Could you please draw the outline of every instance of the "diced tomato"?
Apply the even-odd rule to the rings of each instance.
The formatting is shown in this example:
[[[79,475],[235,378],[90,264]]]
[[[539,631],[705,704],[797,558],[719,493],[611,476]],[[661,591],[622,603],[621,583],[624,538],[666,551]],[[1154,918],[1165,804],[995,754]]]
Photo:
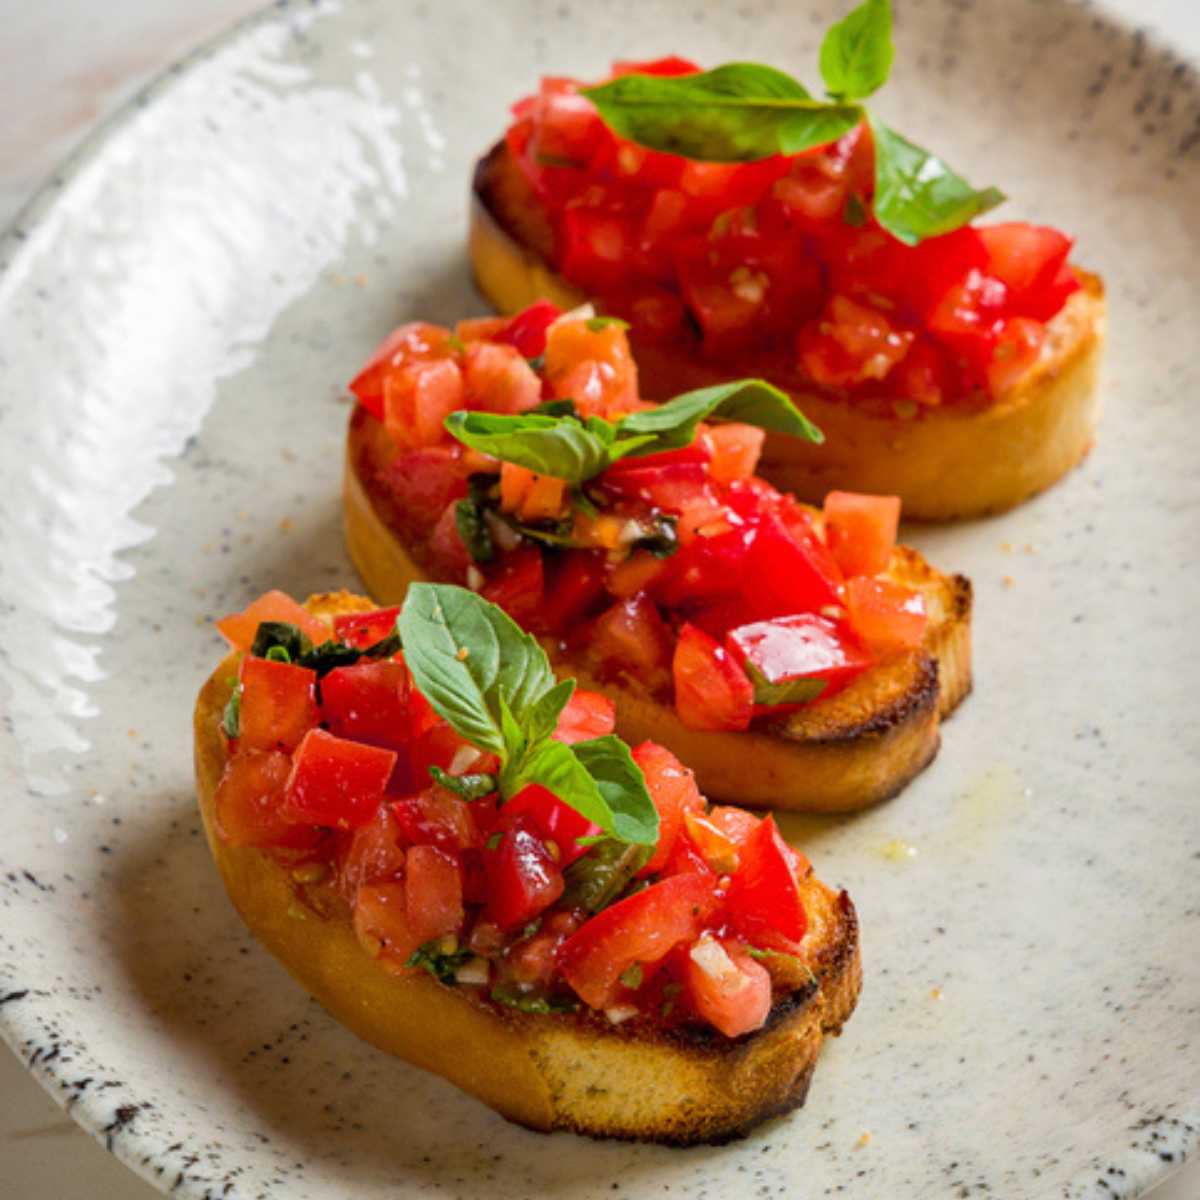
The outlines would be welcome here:
[[[338,736],[393,749],[402,748],[412,735],[409,713],[410,680],[407,668],[400,662],[363,660],[355,664],[330,671],[322,681],[322,715],[331,732]]]
[[[986,226],[978,231],[987,253],[989,273],[999,279],[1007,288],[1010,307],[1014,313],[1023,314],[1038,306],[1065,265],[1073,243],[1072,239],[1056,229],[1019,222]]]
[[[878,574],[888,568],[895,545],[901,506],[900,497],[832,491],[825,496],[824,507],[826,539],[831,553],[846,577]]]
[[[711,875],[685,874],[664,879],[606,908],[586,922],[558,951],[559,966],[567,982],[591,1007],[602,1009],[612,1004],[620,994],[620,975],[635,963],[655,963],[675,946],[695,938],[717,907],[716,881]]]
[[[390,805],[382,804],[370,821],[356,829],[351,836],[340,863],[339,882],[344,894],[351,898],[362,884],[399,880],[403,874],[405,855],[400,839],[400,829]]]
[[[703,812],[705,802],[696,784],[692,771],[686,767],[666,748],[651,742],[644,742],[632,750],[634,760],[642,770],[648,790],[657,810],[659,819],[659,838],[653,854],[640,872],[644,876],[660,872],[670,858],[686,814]]]
[[[414,698],[414,737],[409,747],[407,764],[401,759],[390,786],[391,791],[416,791],[426,787],[429,781],[429,767],[434,766],[449,771],[458,755],[467,745],[447,722],[436,716],[420,734],[416,733],[421,715]],[[419,694],[414,688],[411,694],[415,699]]]
[[[797,346],[800,359],[805,370],[817,383],[835,387],[846,387],[867,381],[885,379],[908,352],[915,339],[913,331],[898,326],[878,310],[856,302],[843,295],[834,295],[819,322],[805,326],[801,331]]]
[[[738,848],[751,837],[761,823],[762,819],[739,807],[714,805],[708,813],[708,820],[726,836]]]
[[[535,546],[525,545],[505,556],[498,569],[493,571],[481,591],[483,598],[502,607],[520,626],[537,628],[544,603],[544,583],[542,552]]]
[[[339,614],[333,617],[333,636],[339,641],[359,649],[366,649],[377,644],[395,632],[396,622],[400,610],[398,605],[359,613]]]
[[[615,727],[615,706],[612,700],[602,694],[577,688],[560,715],[554,736],[560,741],[570,744],[611,734]]]
[[[677,608],[686,604],[696,605],[726,597],[735,597],[744,594],[743,580],[753,577],[747,573],[752,550],[758,535],[758,520],[754,519],[730,527],[723,531],[694,538],[669,559],[667,570],[651,587],[655,598],[668,607]]]
[[[451,412],[463,407],[465,395],[462,371],[452,359],[439,359],[434,361],[413,363],[400,368],[386,376],[384,382],[384,425],[395,444],[402,449],[412,449],[436,445],[444,439],[444,421]]]
[[[1080,290],[1082,286],[1079,276],[1068,262],[1063,264],[1056,276],[1041,292],[1027,299],[1025,305],[1027,316],[1042,321],[1048,321],[1058,313],[1071,295]]]
[[[578,839],[592,837],[600,833],[600,828],[541,785],[531,784],[522,789],[500,808],[495,828],[502,831],[523,828],[536,835],[560,870],[564,869],[585,853],[586,847],[578,845]]]
[[[928,618],[922,593],[884,579],[858,577],[848,581],[844,592],[849,625],[870,649],[883,653],[920,647],[923,643]]]
[[[844,687],[875,661],[870,653],[858,644],[833,621],[814,613],[801,613],[743,625],[730,631],[725,641],[733,664],[750,663],[770,685],[803,680],[823,683],[819,696],[827,696]],[[778,710],[799,707],[805,700],[771,706]]]
[[[501,335],[508,329],[509,321],[506,317],[484,317],[480,318],[468,318],[459,321],[455,327],[455,333],[460,341],[466,344],[478,342],[492,342],[502,340]]]
[[[720,875],[729,875],[737,870],[739,861],[737,843],[719,826],[699,813],[690,813],[685,816],[685,827],[688,837],[700,853],[709,869]]]
[[[624,330],[617,323],[607,323],[593,328],[587,319],[559,320],[549,329],[546,342],[544,375],[556,397],[573,399],[583,413],[604,415],[627,411],[637,399],[637,373]]]
[[[607,491],[669,512],[682,513],[703,496],[711,453],[695,444],[683,451],[621,459],[602,475],[599,482]]]
[[[709,429],[707,436],[713,447],[713,456],[709,469],[711,478],[721,484],[728,484],[751,477],[755,471],[765,438],[765,431],[754,426],[733,422],[714,426]]]
[[[519,984],[544,988],[550,986],[557,971],[557,952],[560,945],[580,924],[579,916],[573,912],[558,911],[547,916],[542,927],[531,937],[519,941],[508,949],[502,963],[506,974]]]
[[[238,671],[241,685],[239,751],[247,749],[293,751],[310,728],[316,724],[315,671],[287,663],[245,656]]]
[[[1023,317],[1013,317],[1006,321],[998,335],[992,359],[987,368],[987,378],[990,394],[996,398],[1003,398],[1017,382],[1023,378],[1039,359],[1045,340],[1045,328],[1040,321]]]
[[[309,822],[327,827],[353,828],[367,823],[373,816],[382,798],[397,757],[394,752],[337,737],[320,729],[313,729],[307,733],[296,752],[285,790],[284,815],[296,822]]]
[[[745,589],[742,606],[747,619],[773,617],[791,613],[817,611],[826,606],[838,604],[842,576],[835,560],[801,511],[799,515],[784,512],[788,519],[769,511],[762,518],[745,563],[745,579],[753,580],[753,587]]]
[[[673,658],[673,672],[675,687],[675,707],[681,721],[689,728],[703,730],[741,730],[748,727],[753,712],[754,694],[753,687],[744,672],[719,643],[694,625],[687,623],[680,630]]]
[[[455,581],[461,581],[471,563],[471,557],[459,530],[457,514],[458,501],[453,501],[446,506],[429,533],[425,548],[429,569],[438,578]]]
[[[562,556],[547,585],[542,617],[544,629],[554,633],[563,633],[580,621],[590,616],[605,597],[605,579],[606,569],[603,555],[595,552],[576,550]]]
[[[216,622],[217,629],[235,649],[248,651],[252,646],[260,624],[264,622],[280,622],[295,625],[317,645],[330,637],[330,627],[282,591],[272,590],[255,600],[241,612],[229,615]]]
[[[541,158],[586,164],[607,132],[592,102],[578,93],[576,86],[572,80],[544,78],[533,115],[537,131],[535,152]]]
[[[405,902],[407,923],[414,936],[420,938],[420,944],[460,931],[464,918],[461,869],[455,856],[431,845],[416,845],[407,852],[405,864]]]
[[[363,948],[374,957],[384,959],[383,964],[396,971],[402,971],[411,956],[423,943],[420,931],[409,921],[406,909],[406,884],[402,881],[365,884],[359,888],[354,899],[353,922],[355,932]]]
[[[562,310],[548,300],[539,300],[512,318],[501,333],[495,336],[495,341],[512,345],[527,359],[538,357],[545,353],[547,329],[562,314]]]
[[[932,335],[961,357],[975,370],[984,371],[992,358],[1007,302],[1007,290],[1000,281],[977,270],[972,270],[965,279],[948,290],[929,313],[928,326]]]
[[[565,481],[550,476],[540,475],[516,464],[504,462],[501,467],[500,497],[502,510],[513,513],[523,521],[534,522],[545,520],[559,520],[565,515],[567,487]]]
[[[978,230],[968,225],[947,234],[923,240],[916,247],[908,247],[889,239],[892,247],[892,267],[897,280],[884,290],[889,294],[898,294],[923,320],[927,319],[951,289],[975,273],[982,275],[988,269],[988,253]]]
[[[215,825],[222,840],[233,846],[283,847],[294,849],[312,848],[320,839],[322,832],[311,823],[297,823],[284,811],[283,794],[291,767],[289,756],[281,752],[240,749],[227,762],[214,797]]]
[[[647,282],[641,286],[616,293],[607,302],[611,311],[629,320],[636,329],[639,337],[654,342],[664,342],[676,337],[685,331],[686,309],[678,295],[664,287],[659,287]],[[655,276],[669,272],[664,268],[652,267]]]
[[[468,347],[463,360],[464,401],[466,406],[498,413],[520,413],[536,407],[541,401],[542,384],[540,378],[514,346],[479,341]]]
[[[387,470],[385,477],[389,493],[393,496],[401,533],[410,541],[419,542],[426,540],[448,506],[467,495],[467,472],[463,459],[462,446],[456,444],[431,446],[400,455]]]
[[[505,834],[496,849],[484,851],[489,890],[484,916],[506,931],[526,923],[556,901],[562,894],[564,887],[562,872],[541,840],[525,829],[518,827]]]
[[[761,1028],[765,1023],[773,1001],[770,974],[733,939],[718,939],[706,934],[691,946],[685,961],[684,978],[687,996],[697,1014],[728,1037],[734,1038]]]
[[[928,338],[918,338],[898,367],[889,381],[889,387],[894,386],[899,398],[912,400],[918,404],[929,407],[940,405],[946,399],[949,389],[949,374],[944,351],[936,346]]]
[[[740,866],[732,878],[726,903],[732,923],[752,945],[789,951],[803,938],[807,925],[807,918],[798,882],[808,870],[807,860],[784,841],[778,831],[773,816],[768,816],[739,848]]]
[[[406,845],[426,844],[454,853],[481,846],[482,841],[474,821],[470,804],[446,789],[438,787],[427,787],[419,792],[392,803],[390,808],[395,818],[400,837]]]
[[[673,848],[662,872],[668,877],[684,874],[698,875],[715,883],[717,878],[692,840],[684,829],[675,840]]]
[[[643,591],[662,575],[667,568],[667,560],[648,551],[637,550],[611,569],[606,582],[606,587],[610,594],[620,599],[628,599]]]
[[[692,60],[672,55],[652,60],[616,60],[612,66],[613,77],[628,74],[640,74],[660,76],[674,76],[698,73],[700,69]]]
[[[384,399],[385,379],[402,365],[448,356],[452,353],[449,331],[439,326],[419,322],[401,326],[391,333],[373,353],[367,363],[349,385],[349,389],[364,406],[380,420],[384,418]]]
[[[633,672],[652,686],[655,679],[669,667],[672,654],[671,634],[654,603],[648,596],[641,594],[613,605],[594,621],[588,645],[589,656],[599,663]]]
[[[561,270],[564,275],[586,287],[606,288],[621,283],[626,262],[636,245],[636,233],[629,218],[600,209],[577,207],[566,210],[562,217],[563,247],[561,257]]]

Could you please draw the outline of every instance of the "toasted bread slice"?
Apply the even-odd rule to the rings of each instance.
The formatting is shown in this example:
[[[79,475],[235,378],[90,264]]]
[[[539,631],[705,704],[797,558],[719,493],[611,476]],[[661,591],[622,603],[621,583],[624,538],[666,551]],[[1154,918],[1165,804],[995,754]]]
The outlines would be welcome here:
[[[424,973],[389,974],[359,945],[345,900],[327,884],[300,883],[286,867],[261,850],[225,845],[214,829],[214,797],[227,757],[219,726],[237,668],[237,654],[225,659],[201,689],[194,714],[196,787],[208,841],[230,897],[249,928],[334,1017],[372,1045],[444,1077],[510,1119],[537,1130],[569,1130],[593,1136],[643,1140],[680,1145],[740,1137],[759,1122],[802,1105],[824,1036],[838,1033],[854,1008],[862,982],[857,921],[852,901],[810,876],[802,886],[809,925],[800,952],[812,976],[801,988],[777,999],[763,1029],[732,1040],[708,1029],[661,1029],[636,1019],[617,1026],[596,1013],[532,1014],[494,1005],[468,987],[447,987]],[[370,609],[371,602],[344,592],[311,597],[306,606],[319,616]]]
[[[768,435],[759,470],[773,484],[817,504],[831,488],[900,495],[908,519],[937,520],[978,516],[1008,509],[1050,486],[1079,462],[1091,447],[1099,414],[1098,374],[1105,331],[1105,293],[1099,277],[1077,270],[1082,288],[1048,324],[1048,339],[1040,360],[997,402],[983,407],[948,406],[907,419],[877,414],[752,360],[734,367],[706,362],[701,355],[653,345],[629,331],[644,397],[660,400],[739,375],[764,374],[791,392],[798,405],[825,433],[825,443],[819,446],[779,435]],[[553,236],[525,178],[501,142],[477,164],[471,205],[469,251],[477,283],[486,298],[502,313],[515,313],[543,296],[568,309],[589,298],[555,273],[548,263]]]
[[[627,677],[620,683],[602,682],[548,641],[545,647],[560,675],[578,677],[582,686],[607,693],[617,702],[617,732],[633,742],[650,739],[666,745],[692,768],[702,791],[713,798],[755,806],[813,812],[839,812],[863,808],[895,795],[932,760],[939,746],[939,723],[966,695],[971,688],[970,641],[971,587],[966,577],[941,575],[911,548],[896,549],[889,575],[923,593],[930,618],[924,648],[892,657],[863,674],[842,692],[768,725],[745,732],[696,731],[682,724],[675,712]],[[351,418],[343,490],[345,527],[349,554],[374,599],[386,604],[400,603],[410,581],[425,578],[420,547],[407,547],[398,534],[399,518],[383,476],[396,451],[380,423],[360,405]]]

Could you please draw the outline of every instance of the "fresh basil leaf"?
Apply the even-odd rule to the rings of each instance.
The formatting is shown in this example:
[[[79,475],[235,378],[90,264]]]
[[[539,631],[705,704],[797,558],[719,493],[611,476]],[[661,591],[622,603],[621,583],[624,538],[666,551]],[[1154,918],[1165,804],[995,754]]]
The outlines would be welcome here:
[[[531,705],[525,716],[523,724],[528,737],[532,742],[551,736],[555,731],[561,714],[576,689],[576,681],[572,679],[565,679],[544,693]]]
[[[633,542],[631,548],[645,550],[655,557],[662,558],[670,557],[677,551],[679,544],[676,530],[678,519],[678,515],[665,513],[655,513],[649,530]]]
[[[281,662],[287,664],[291,664],[291,657],[287,649],[281,645],[274,645],[269,647],[264,657],[268,661]]]
[[[819,697],[825,689],[826,681],[821,679],[805,678],[797,678],[774,682],[770,681],[755,664],[747,660],[742,665],[754,688],[754,701],[756,705],[770,706],[806,703]]]
[[[579,907],[594,913],[599,911],[614,901],[633,880],[654,852],[650,847],[627,844],[611,838],[602,838],[596,842],[588,852],[569,866],[564,873],[563,903],[568,907]]]
[[[853,227],[861,227],[867,224],[868,216],[867,208],[859,193],[851,193],[847,198],[842,217],[844,224]]]
[[[612,734],[576,743],[571,748],[575,756],[594,780],[612,816],[610,822],[591,818],[604,829],[612,832],[623,841],[652,846],[657,843],[659,828],[658,812],[649,794],[641,769],[632,758],[629,747],[619,738]]]
[[[574,401],[570,399],[550,399],[541,402],[534,408],[529,413],[550,416],[569,416],[578,418],[578,412]],[[531,363],[535,360],[529,360]]]
[[[455,411],[445,419],[445,428],[460,442],[483,453],[527,468],[539,474],[578,484],[600,473],[608,463],[607,448],[602,440],[572,417],[557,417],[534,413],[520,414],[495,414],[476,411]]]
[[[874,210],[877,221],[895,237],[908,245],[955,230],[1001,203],[1006,197],[993,186],[978,191],[936,156],[911,142],[880,122],[872,121],[875,147],[875,179]]]
[[[641,987],[643,980],[643,970],[640,962],[635,962],[621,973],[619,977],[621,983],[630,990],[636,990]]]
[[[586,327],[589,332],[597,333],[614,326],[623,330],[631,328],[629,322],[617,317],[600,315],[591,317],[586,320]]]
[[[596,106],[600,116],[614,132],[648,148],[711,162],[742,162],[781,154],[790,154],[835,140],[859,123],[863,115],[857,106],[832,104],[813,98],[800,83],[782,71],[759,63],[728,63],[707,72],[671,77],[630,74],[582,91]]]
[[[253,657],[267,658],[272,650],[279,646],[288,656],[288,661],[295,662],[313,649],[311,640],[296,626],[289,623],[272,621],[264,621],[259,624],[250,652]]]
[[[475,500],[463,499],[458,502],[455,508],[455,522],[458,533],[472,559],[478,563],[486,563],[492,561],[495,552],[490,529],[484,519],[482,508]]]
[[[392,632],[379,641],[361,651],[361,657],[369,659],[383,659],[390,658],[402,649],[402,641],[398,630],[394,629]]]
[[[655,453],[688,445],[694,440],[698,424],[706,419],[717,418],[746,423],[768,430],[792,435],[818,444],[825,440],[821,431],[806,418],[783,391],[760,379],[741,379],[688,392],[662,404],[624,417],[618,424],[618,433],[653,434],[655,439],[651,446],[637,449],[634,454]]]
[[[492,990],[491,999],[495,1002],[526,1012],[544,1014],[574,1012],[580,1007],[577,1002],[567,999],[552,998],[542,994],[522,992],[510,985],[501,985]]]
[[[447,953],[442,950],[437,940],[423,945],[411,954],[404,964],[409,968],[423,967],[436,979],[445,984],[452,985],[456,983],[456,973],[473,955],[471,951],[463,949]]]
[[[497,781],[494,775],[483,773],[476,773],[460,775],[452,775],[435,765],[428,767],[430,776],[436,784],[458,795],[467,801],[478,800],[497,791]]]
[[[234,685],[222,715],[222,728],[228,738],[235,739],[240,736],[240,711],[242,691],[242,684],[234,680]]]
[[[336,668],[354,665],[364,656],[364,651],[331,639],[305,652],[296,661],[299,666],[315,671],[320,679]]]
[[[598,516],[600,511],[597,506],[580,487],[577,486],[571,489],[569,499],[572,509],[576,510],[593,519]]]
[[[795,969],[806,971],[811,984],[818,984],[819,980],[813,971],[796,956],[781,951],[756,947],[748,944],[745,948],[747,953],[753,958],[759,960],[779,959],[787,963]]]
[[[551,528],[519,522],[506,514],[497,514],[508,526],[521,536],[543,544],[560,548],[569,548],[577,545],[575,538],[571,534],[572,522],[556,522]]]
[[[890,0],[867,0],[827,31],[820,50],[820,69],[828,94],[838,101],[865,99],[885,83],[890,73],[894,55],[892,39],[892,16]]]
[[[546,360],[545,353],[526,360],[530,368],[537,373],[542,372],[545,368]]]

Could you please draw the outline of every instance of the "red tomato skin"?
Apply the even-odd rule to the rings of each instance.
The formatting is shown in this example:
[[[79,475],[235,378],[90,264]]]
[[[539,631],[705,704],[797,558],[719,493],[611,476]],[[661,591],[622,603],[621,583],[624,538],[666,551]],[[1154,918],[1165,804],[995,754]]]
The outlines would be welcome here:
[[[284,790],[291,767],[289,756],[281,752],[240,749],[227,761],[214,797],[215,825],[220,838],[229,845],[302,849],[312,848],[320,839],[322,832],[310,823],[297,824],[285,814],[283,802]]]
[[[1011,311],[1015,314],[1038,315],[1030,310],[1045,311],[1041,306],[1066,262],[1074,240],[1054,228],[1012,221],[980,228],[979,235],[988,254],[988,271],[1007,286]]]
[[[697,1014],[727,1037],[735,1038],[759,1029],[764,1025],[771,1009],[772,991],[770,975],[762,965],[754,960],[736,940],[727,938],[718,942],[732,963],[734,974],[727,985],[724,980],[715,980],[688,954],[684,961],[684,984],[689,1001]]]
[[[315,671],[286,663],[247,656],[242,659],[238,675],[242,689],[240,707],[239,752],[248,749],[294,751],[308,730],[316,724]]]
[[[405,894],[406,916],[413,935],[420,939],[420,944],[460,931],[464,920],[464,913],[461,870],[457,857],[431,845],[417,845],[407,852],[405,864]]]
[[[654,678],[669,669],[673,650],[671,632],[661,617],[655,604],[648,596],[641,594],[614,604],[597,618],[593,625],[588,645],[588,655],[601,664],[636,671],[653,687]]]
[[[405,450],[436,446],[445,439],[444,420],[450,413],[463,406],[465,392],[462,371],[452,359],[438,359],[433,361],[411,363],[386,376],[383,389],[383,418],[386,429],[397,446]]]
[[[876,575],[888,569],[895,545],[900,515],[901,503],[899,496],[882,496],[836,491],[832,491],[825,496],[824,507],[826,537],[830,551],[845,576]]]
[[[762,820],[744,809],[733,806],[714,805],[708,813],[708,820],[718,828],[739,848],[755,833]]]
[[[423,944],[420,933],[408,920],[406,905],[406,885],[404,881],[390,881],[363,885],[356,892],[353,909],[353,923],[356,934],[364,948],[380,958],[380,965],[394,972],[401,973],[412,954]]]
[[[632,750],[633,759],[642,770],[648,790],[659,816],[659,839],[652,855],[640,872],[642,877],[660,872],[671,857],[686,813],[703,813],[705,802],[695,782],[693,772],[682,764],[677,757],[664,747],[647,740]]]
[[[763,429],[739,423],[729,423],[716,426],[709,430],[707,437],[713,446],[713,457],[709,469],[710,477],[720,484],[729,484],[750,478],[754,474],[766,435]]]
[[[562,801],[546,788],[536,784],[531,784],[522,789],[500,808],[494,828],[503,831],[523,828],[535,834],[540,840],[560,869],[564,869],[586,852],[586,846],[578,846],[578,839],[598,835],[601,831],[599,827]]]
[[[870,649],[883,653],[916,649],[922,646],[928,622],[925,604],[921,593],[885,579],[858,577],[848,581],[845,592],[848,621],[855,633]]]
[[[400,828],[389,805],[382,804],[371,820],[353,831],[339,865],[339,885],[344,895],[352,899],[360,885],[398,880],[403,874],[405,855],[400,839]]]
[[[252,646],[260,623],[268,621],[277,621],[295,625],[316,644],[329,638],[329,627],[325,622],[314,616],[285,593],[273,589],[257,599],[241,612],[230,615],[216,622],[217,628],[233,648],[248,651]]]
[[[730,884],[726,904],[731,923],[751,944],[763,948],[790,949],[803,938],[808,924],[796,873],[807,868],[807,861],[784,842],[776,827],[773,816],[767,816],[739,848],[740,865]]]
[[[421,322],[399,326],[374,351],[368,361],[347,387],[359,401],[381,421],[384,414],[384,382],[387,375],[406,362],[427,360],[448,355],[451,351],[449,331],[441,327]]]
[[[487,600],[498,605],[523,628],[540,629],[545,591],[543,558],[540,550],[534,546],[527,545],[518,548],[505,556],[498,569],[494,569],[480,593]]]
[[[506,932],[526,923],[557,901],[565,888],[562,873],[542,842],[525,828],[516,828],[504,835],[497,849],[484,851],[488,880],[488,900],[485,906],[485,917]]]
[[[605,595],[605,582],[606,568],[604,556],[597,552],[574,550],[564,554],[546,587],[546,595],[541,614],[541,625],[550,633],[562,633],[569,630],[575,623],[590,616]]]
[[[328,672],[322,682],[322,715],[333,735],[391,749],[401,749],[410,738],[409,700],[411,685],[407,668],[400,662],[363,660],[357,663]]]
[[[602,1009],[611,1005],[620,996],[620,975],[636,962],[655,963],[678,944],[695,938],[718,906],[715,878],[694,873],[669,877],[617,902],[591,918],[559,948],[558,963],[564,977],[581,998],[593,1008]]]
[[[500,413],[521,413],[537,406],[541,399],[541,380],[516,349],[508,345],[489,342],[476,342],[469,347],[464,356],[465,403],[467,407]]]
[[[527,359],[539,357],[545,352],[547,329],[562,314],[562,310],[548,300],[539,300],[513,317],[505,329],[495,337],[495,341],[512,345]]]
[[[407,845],[429,845],[450,853],[458,853],[468,849],[481,847],[483,841],[474,822],[471,805],[445,788],[431,787],[394,802],[389,806],[395,820],[399,837]]]
[[[285,790],[284,812],[291,820],[338,828],[354,828],[367,823],[373,816],[382,798],[397,757],[395,752],[336,737],[320,729],[313,729],[306,734],[296,752]]]
[[[754,587],[747,590],[745,610],[759,620],[799,612],[815,612],[826,606],[838,604],[841,573],[834,559],[806,519],[787,523],[777,514],[769,512],[762,519],[747,562],[748,579],[754,579]]]
[[[408,542],[420,543],[428,539],[433,529],[449,506],[466,496],[468,488],[461,447],[456,442],[453,446],[441,445],[426,447],[401,454],[387,469],[384,477],[389,493],[395,500],[395,514],[399,531]]]
[[[340,614],[333,616],[333,633],[336,640],[359,649],[368,649],[394,633],[400,609],[396,606],[360,613]]]
[[[673,673],[675,685],[675,707],[680,718],[689,728],[703,730],[745,730],[753,714],[754,690],[746,674],[717,641],[691,623],[685,623],[678,634],[673,661]]]
[[[568,745],[611,734],[615,728],[615,703],[603,694],[576,688],[560,715],[554,737]]]

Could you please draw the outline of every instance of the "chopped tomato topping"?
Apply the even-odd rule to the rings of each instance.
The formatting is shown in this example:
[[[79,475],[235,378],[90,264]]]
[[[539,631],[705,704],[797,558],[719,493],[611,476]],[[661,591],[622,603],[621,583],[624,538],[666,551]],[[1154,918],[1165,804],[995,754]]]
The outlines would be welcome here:
[[[924,599],[920,592],[884,579],[860,577],[849,580],[846,586],[845,599],[849,624],[859,638],[871,648],[883,652],[918,648],[922,645],[928,621]]]
[[[331,629],[325,622],[311,615],[305,608],[281,591],[269,591],[253,602],[243,611],[226,617],[216,622],[216,627],[233,648],[240,650],[250,650],[260,623],[270,621],[288,623],[296,626],[317,645],[328,638]]]
[[[287,753],[239,748],[227,763],[216,791],[214,801],[216,827],[222,839],[231,845],[298,849],[315,845],[321,833],[311,822],[299,824],[283,811],[282,802],[291,764]]]
[[[541,299],[511,319],[496,337],[497,341],[514,346],[522,356],[528,359],[541,356],[546,350],[547,329],[562,314],[560,309],[549,301]]]
[[[688,997],[698,1014],[728,1037],[737,1037],[762,1027],[770,1011],[772,998],[771,979],[766,969],[752,958],[735,939],[719,939],[705,934],[690,947],[686,957],[684,978]]]
[[[340,614],[333,616],[333,634],[336,639],[355,648],[365,649],[375,645],[395,632],[397,618],[400,610],[397,606],[360,613]]]
[[[694,776],[668,749],[651,742],[644,742],[632,751],[634,760],[643,771],[646,784],[659,816],[659,839],[653,853],[640,873],[644,876],[659,873],[670,857],[686,815],[703,812],[704,801],[695,783]]]
[[[825,528],[829,549],[845,576],[880,574],[888,568],[895,544],[901,506],[899,497],[833,491],[827,494],[824,504]]]
[[[463,373],[466,403],[470,407],[500,413],[519,413],[538,406],[541,399],[541,381],[516,348],[508,345],[485,342],[479,342],[469,346],[464,357]]]
[[[685,624],[680,631],[674,654],[673,667],[676,709],[682,722],[690,728],[705,730],[739,730],[748,727],[753,712],[754,696],[753,687],[744,672],[717,641],[693,625]]]
[[[402,662],[361,660],[353,665],[334,669],[322,679],[322,715],[331,732],[342,738],[350,738],[393,749],[400,748],[412,735],[409,718],[409,674]]]
[[[431,361],[410,363],[387,375],[383,384],[384,425],[397,446],[407,450],[436,445],[443,439],[445,418],[464,405],[465,393],[462,372],[453,360],[446,358]]]
[[[798,883],[808,869],[807,860],[785,842],[778,831],[773,816],[767,816],[739,847],[740,869],[732,879],[727,904],[733,923],[748,941],[757,946],[792,951],[805,934],[807,919]]]
[[[380,802],[397,757],[394,752],[337,737],[320,729],[312,729],[306,735],[296,751],[285,790],[284,813],[290,820],[348,829],[367,823],[373,816]]]
[[[459,797],[440,787],[425,788],[390,805],[399,835],[406,845],[428,844],[449,852],[458,852],[483,845],[473,817],[472,807]]]
[[[363,405],[369,409],[377,419],[383,420],[385,381],[396,369],[406,363],[431,360],[448,354],[451,340],[449,331],[438,326],[418,322],[399,327],[388,336],[349,385],[349,389]]]
[[[293,751],[308,731],[316,724],[317,712],[315,693],[316,672],[286,663],[246,656],[238,669],[241,688],[239,741],[241,746],[252,749]]]
[[[615,727],[615,706],[612,700],[602,694],[576,688],[560,715],[555,733],[558,740],[568,744],[604,736],[612,733]]]
[[[505,932],[532,920],[562,895],[564,884],[562,873],[547,847],[538,837],[520,826],[502,835],[497,849],[484,851],[489,894],[485,911],[488,918]]]
[[[460,865],[454,856],[432,845],[416,845],[407,852],[405,863],[405,907],[407,923],[412,934],[422,944],[459,931],[464,921],[464,913]]]

